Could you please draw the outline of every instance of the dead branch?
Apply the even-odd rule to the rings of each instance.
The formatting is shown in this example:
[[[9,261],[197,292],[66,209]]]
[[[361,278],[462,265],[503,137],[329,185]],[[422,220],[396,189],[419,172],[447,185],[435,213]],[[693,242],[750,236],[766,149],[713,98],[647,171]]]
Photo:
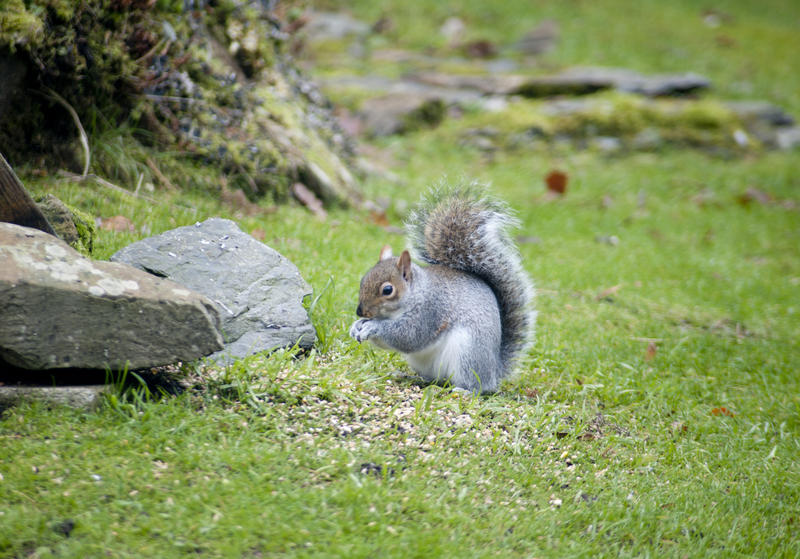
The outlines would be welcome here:
[[[80,139],[84,152],[84,157],[85,161],[82,176],[86,177],[88,174],[91,156],[88,137],[80,121],[78,114],[70,104],[61,96],[53,90],[47,87],[47,91],[50,97],[68,110],[79,132]]]

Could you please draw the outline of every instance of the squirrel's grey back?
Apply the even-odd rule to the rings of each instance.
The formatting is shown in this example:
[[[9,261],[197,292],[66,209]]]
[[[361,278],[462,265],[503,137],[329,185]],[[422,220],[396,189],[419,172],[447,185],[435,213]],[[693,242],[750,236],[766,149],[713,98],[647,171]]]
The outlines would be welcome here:
[[[509,229],[519,224],[505,204],[480,192],[484,187],[475,183],[465,186],[434,188],[409,216],[406,225],[412,250],[417,258],[431,264],[439,264],[476,275],[488,284],[495,294],[500,311],[502,328],[501,357],[506,374],[510,371],[519,355],[526,349],[532,338],[536,314],[532,309],[533,286],[523,268],[519,253],[509,234]]]

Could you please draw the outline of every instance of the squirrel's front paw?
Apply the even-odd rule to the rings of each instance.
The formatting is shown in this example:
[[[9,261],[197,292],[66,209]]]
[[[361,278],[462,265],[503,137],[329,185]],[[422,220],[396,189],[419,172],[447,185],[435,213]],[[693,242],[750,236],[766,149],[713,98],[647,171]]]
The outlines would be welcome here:
[[[350,336],[360,343],[367,340],[372,333],[373,329],[370,320],[362,318],[353,323],[350,329]]]

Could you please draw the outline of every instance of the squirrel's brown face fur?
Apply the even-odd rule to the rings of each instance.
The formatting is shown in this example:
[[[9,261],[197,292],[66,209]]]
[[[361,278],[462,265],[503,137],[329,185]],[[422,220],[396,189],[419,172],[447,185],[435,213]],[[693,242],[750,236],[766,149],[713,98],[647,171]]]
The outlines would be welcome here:
[[[379,261],[367,273],[362,279],[360,286],[359,303],[356,312],[357,316],[370,319],[390,318],[401,309],[401,301],[412,279],[410,255],[406,250],[399,257],[392,257],[391,249],[386,245],[381,252]]]

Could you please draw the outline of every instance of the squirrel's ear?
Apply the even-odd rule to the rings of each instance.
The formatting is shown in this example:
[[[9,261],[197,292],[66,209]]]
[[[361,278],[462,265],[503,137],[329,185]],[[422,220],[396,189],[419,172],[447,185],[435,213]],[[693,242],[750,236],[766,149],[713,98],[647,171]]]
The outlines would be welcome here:
[[[398,262],[397,266],[402,276],[405,281],[410,281],[412,275],[410,255],[408,251],[404,250],[401,255]]]
[[[392,258],[392,250],[390,246],[388,245],[384,245],[381,250],[379,258],[379,262],[380,261],[386,260]]]

